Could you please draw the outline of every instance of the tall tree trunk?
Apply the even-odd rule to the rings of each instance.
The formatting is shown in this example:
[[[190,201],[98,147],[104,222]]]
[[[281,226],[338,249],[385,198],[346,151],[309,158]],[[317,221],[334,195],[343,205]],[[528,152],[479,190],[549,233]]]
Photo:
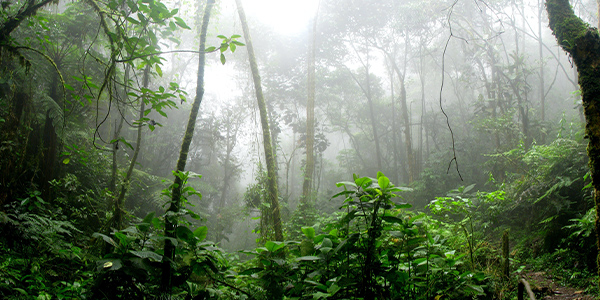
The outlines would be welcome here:
[[[231,178],[234,168],[232,168],[231,155],[236,142],[237,135],[238,129],[232,130],[231,118],[229,123],[231,123],[227,125],[226,142],[226,156],[224,160],[224,171],[223,186],[217,211],[218,217],[217,227],[216,234],[217,238],[216,238],[215,242],[219,242],[225,237],[225,233],[221,232],[224,230],[222,215],[222,210],[225,205],[226,200],[227,190],[230,184]]]
[[[391,131],[392,136],[393,156],[393,166],[392,179],[394,183],[399,184],[399,178],[398,174],[399,170],[399,158],[397,136],[396,131],[397,127],[396,108],[395,96],[394,85],[395,85],[394,80],[394,72],[392,67],[390,66],[389,70],[390,82],[391,99],[392,113],[392,133]]]
[[[183,172],[185,168],[189,149],[193,136],[197,117],[200,105],[202,101],[204,92],[204,76],[206,39],[206,35],[212,8],[216,0],[208,0],[204,12],[200,34],[199,56],[196,93],[195,97],[188,120],[177,163],[175,172]],[[171,264],[174,258],[175,247],[169,239],[165,240],[164,253],[162,267],[161,290],[168,291],[171,287],[171,277],[172,273]],[[183,182],[179,176],[175,176],[173,185],[172,196],[168,212],[179,212],[181,204],[182,186]],[[175,238],[175,229],[178,223],[176,217],[165,217],[165,236]]]
[[[546,0],[546,7],[549,18],[549,25],[562,48],[571,55],[579,73],[578,80],[581,90],[584,113],[586,121],[585,128],[585,134],[589,140],[587,149],[592,182],[596,212],[595,226],[597,239],[597,249],[599,254],[597,258],[598,272],[600,276],[600,48],[600,37],[597,30],[584,22],[575,15],[568,0]]]
[[[306,165],[303,186],[303,193],[301,199],[300,198],[302,204],[306,204],[310,203],[311,194],[315,161],[314,160],[314,148],[315,126],[314,114],[315,96],[315,68],[316,46],[317,24],[318,10],[314,17],[312,34],[310,46],[309,47],[307,81],[307,106],[306,110],[307,114],[306,156]]]
[[[371,87],[371,83],[369,69],[369,62],[367,57],[366,76],[366,81],[367,97],[371,122],[373,137],[375,142],[376,152],[376,157],[378,170],[381,171],[382,169],[381,155],[380,144],[377,127],[377,123],[375,117],[374,107],[372,99]]]
[[[540,91],[541,117],[541,121],[545,123],[545,89],[544,72],[543,49],[542,25],[542,19],[543,9],[542,0],[538,0],[539,11],[538,12],[538,49],[540,62],[539,65],[540,87]],[[541,137],[545,139],[545,136]]]
[[[123,216],[124,208],[123,210],[125,195],[130,185],[130,182],[132,175],[137,159],[141,147],[142,137],[142,131],[143,127],[142,124],[138,124],[137,133],[136,143],[136,147],[132,156],[129,167],[126,174],[122,184],[120,192],[117,200],[115,201],[114,210],[113,227],[117,230],[121,230],[123,227]],[[148,89],[149,81],[149,74],[150,70],[148,64],[144,70],[143,79],[143,87]],[[145,105],[145,101],[144,96],[141,100],[139,115],[139,119],[142,119],[144,117]]]
[[[408,166],[408,176],[409,174],[408,183],[411,185],[415,178],[415,163],[412,145],[410,118],[408,111],[407,99],[406,92],[405,83],[405,79],[402,75],[400,81],[401,95],[402,113],[402,117],[404,121],[405,145],[407,154]]]
[[[412,144],[410,117],[408,110],[407,99],[405,85],[405,79],[408,56],[409,45],[408,44],[408,36],[406,40],[404,63],[404,70],[401,72],[394,58],[390,53],[383,51],[385,55],[386,55],[399,79],[400,85],[400,96],[402,112],[402,117],[404,125],[405,143],[404,143],[406,151],[406,159],[408,162],[408,183],[411,184],[417,175],[415,169],[415,161]]]
[[[271,217],[276,241],[283,241],[282,226],[281,222],[278,195],[278,190],[275,163],[272,146],[268,119],[268,115],[265,102],[261,84],[261,80],[259,72],[248,26],[246,19],[245,13],[242,6],[241,0],[236,0],[237,8],[245,38],[253,79],[261,120],[263,135],[263,143],[267,167],[268,185],[268,196],[272,213]]]

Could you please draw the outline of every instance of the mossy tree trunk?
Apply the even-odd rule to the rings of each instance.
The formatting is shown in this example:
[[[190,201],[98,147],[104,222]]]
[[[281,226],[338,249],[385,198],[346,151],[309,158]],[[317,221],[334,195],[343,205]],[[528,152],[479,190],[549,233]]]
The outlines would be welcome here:
[[[263,137],[263,143],[267,167],[267,174],[268,178],[267,185],[268,196],[271,210],[271,217],[275,241],[283,241],[282,227],[280,215],[276,170],[274,154],[272,145],[268,119],[268,115],[262,89],[261,80],[252,43],[248,25],[246,19],[241,0],[236,0],[237,8],[246,42],[246,46],[248,53],[257,100],[260,114]]]
[[[592,182],[596,212],[595,226],[597,238],[597,248],[600,253],[600,179],[600,45],[600,37],[597,29],[590,26],[576,16],[568,0],[546,0],[546,7],[549,18],[549,25],[561,47],[572,56],[578,71],[578,80],[581,90],[585,121],[585,135],[589,140],[587,149]],[[596,258],[600,273],[600,255]]]
[[[31,0],[29,1],[24,1],[17,13],[15,15],[9,16],[2,22],[0,22],[0,47],[10,45],[10,35],[24,20],[33,15],[41,8],[46,5],[56,0],[43,0],[41,1]],[[10,1],[6,2],[10,4]]]
[[[199,59],[197,77],[196,95],[191,109],[176,168],[175,172],[183,172],[185,168],[189,149],[192,140],[199,108],[203,98],[204,90],[204,76],[206,39],[206,35],[212,8],[215,2],[214,0],[209,0],[206,5],[204,12],[202,24],[200,32]],[[164,253],[162,268],[161,289],[164,291],[169,291],[171,284],[171,276],[172,274],[171,263],[174,259],[175,247],[170,239],[165,240]],[[175,213],[179,211],[181,204],[180,200],[182,193],[182,180],[179,176],[175,176],[172,193],[172,198],[167,212]],[[176,217],[169,217],[165,217],[165,236],[175,238],[175,230],[177,226],[177,221]]]

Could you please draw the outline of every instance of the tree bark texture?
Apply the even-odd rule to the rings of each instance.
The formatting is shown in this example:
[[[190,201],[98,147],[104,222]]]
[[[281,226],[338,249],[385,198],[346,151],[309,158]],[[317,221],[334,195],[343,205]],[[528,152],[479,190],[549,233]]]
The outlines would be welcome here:
[[[209,0],[206,5],[203,18],[200,35],[199,56],[198,65],[196,95],[191,109],[184,137],[182,143],[179,156],[177,163],[175,172],[183,172],[185,168],[189,150],[193,135],[200,105],[202,101],[204,92],[204,71],[205,63],[206,35],[212,8],[216,0]],[[175,247],[171,241],[167,239],[165,242],[163,263],[162,268],[161,289],[166,292],[171,286],[171,277],[172,273],[171,264],[174,258],[174,254]],[[171,202],[167,212],[179,212],[181,204],[182,186],[183,182],[179,176],[175,176],[173,186]],[[177,219],[167,216],[165,219],[165,236],[175,238],[175,230],[177,226]]]
[[[263,137],[263,143],[267,168],[268,184],[268,201],[270,202],[272,215],[271,218],[276,241],[283,241],[282,226],[281,222],[278,195],[278,191],[275,160],[271,140],[268,118],[268,114],[262,89],[261,80],[252,43],[250,34],[244,10],[242,5],[241,0],[236,0],[237,8],[246,42],[246,46],[248,53],[257,100],[260,114]]]
[[[597,247],[600,253],[600,179],[600,45],[600,37],[597,30],[584,22],[576,16],[568,0],[546,0],[546,7],[549,18],[549,25],[562,48],[571,55],[578,71],[578,80],[581,90],[585,121],[585,135],[589,140],[587,149],[593,189],[596,212],[595,226],[597,238]],[[596,258],[600,273],[600,255]]]

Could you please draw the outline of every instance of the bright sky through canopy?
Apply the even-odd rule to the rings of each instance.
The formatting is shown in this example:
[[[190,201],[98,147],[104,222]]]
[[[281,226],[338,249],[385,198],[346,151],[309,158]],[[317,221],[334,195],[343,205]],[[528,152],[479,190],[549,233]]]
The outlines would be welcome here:
[[[315,14],[318,0],[243,0],[244,6],[247,13],[257,17],[261,22],[273,27],[278,32],[282,34],[296,34],[307,29],[308,23]]]

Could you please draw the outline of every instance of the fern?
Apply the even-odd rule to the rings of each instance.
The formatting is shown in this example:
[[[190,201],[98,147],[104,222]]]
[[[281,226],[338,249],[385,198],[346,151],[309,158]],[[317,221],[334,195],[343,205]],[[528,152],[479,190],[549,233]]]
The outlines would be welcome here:
[[[24,238],[29,239],[36,242],[47,249],[51,249],[58,250],[63,248],[67,244],[66,237],[72,237],[77,233],[82,233],[71,222],[65,221],[55,220],[49,217],[26,212],[19,214],[7,214],[4,220],[16,227]]]
[[[36,107],[36,116],[39,122],[43,124],[45,120],[47,113],[52,121],[52,125],[54,126],[56,133],[61,140],[65,134],[62,129],[65,121],[65,117],[64,112],[62,107],[43,90],[35,93],[33,97],[34,101],[34,107]]]

